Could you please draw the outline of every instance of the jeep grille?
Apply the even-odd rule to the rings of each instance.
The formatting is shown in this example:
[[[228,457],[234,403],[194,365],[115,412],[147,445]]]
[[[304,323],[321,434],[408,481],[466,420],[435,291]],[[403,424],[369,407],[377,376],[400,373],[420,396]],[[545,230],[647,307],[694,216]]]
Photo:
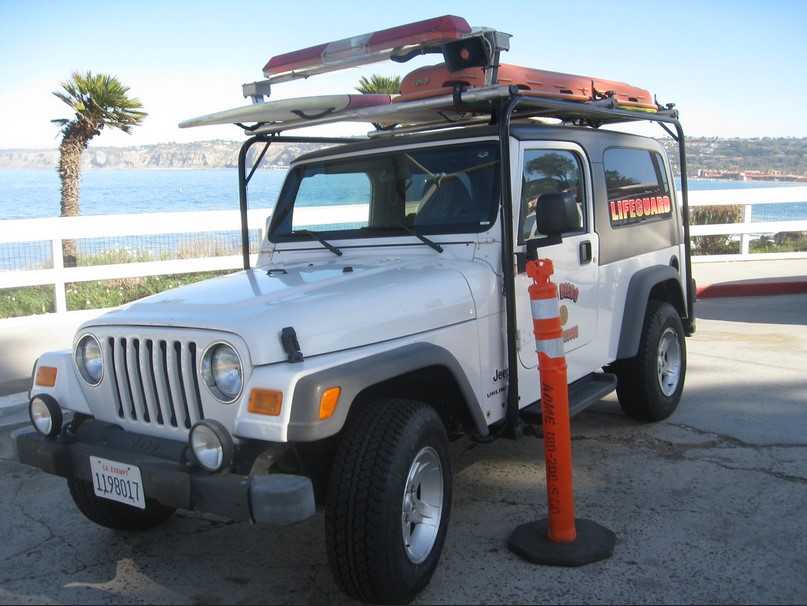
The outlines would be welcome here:
[[[188,429],[197,421],[204,418],[196,369],[199,348],[195,342],[163,339],[117,337],[109,337],[107,341],[109,368],[117,409],[117,415],[121,420],[148,424],[167,428]]]

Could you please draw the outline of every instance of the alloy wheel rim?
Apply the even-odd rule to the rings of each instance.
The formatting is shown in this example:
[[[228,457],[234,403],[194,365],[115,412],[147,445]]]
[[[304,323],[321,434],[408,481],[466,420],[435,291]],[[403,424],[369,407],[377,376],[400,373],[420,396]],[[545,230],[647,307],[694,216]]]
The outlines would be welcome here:
[[[408,474],[402,504],[401,525],[404,548],[408,559],[414,564],[419,564],[426,560],[436,543],[443,511],[443,469],[437,452],[432,447],[423,447],[413,461]]]
[[[682,356],[680,343],[677,334],[673,329],[667,328],[663,333],[659,342],[657,358],[657,375],[659,386],[663,394],[668,397],[672,395],[677,389],[680,378]]]

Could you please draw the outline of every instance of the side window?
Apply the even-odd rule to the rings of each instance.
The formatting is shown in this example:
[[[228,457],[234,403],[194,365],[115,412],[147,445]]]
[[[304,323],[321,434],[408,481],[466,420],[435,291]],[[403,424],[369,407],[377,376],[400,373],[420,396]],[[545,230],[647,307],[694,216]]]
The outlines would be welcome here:
[[[612,148],[605,151],[604,158],[604,165],[608,197],[610,221],[613,227],[636,224],[641,222],[668,219],[672,216],[670,190],[661,156],[657,153],[649,150],[622,148]]]
[[[563,150],[531,149],[524,152],[520,235],[524,241],[546,236],[537,231],[535,211],[543,194],[569,192],[575,195],[583,229],[587,229],[587,218],[584,181],[581,160],[574,152]]]

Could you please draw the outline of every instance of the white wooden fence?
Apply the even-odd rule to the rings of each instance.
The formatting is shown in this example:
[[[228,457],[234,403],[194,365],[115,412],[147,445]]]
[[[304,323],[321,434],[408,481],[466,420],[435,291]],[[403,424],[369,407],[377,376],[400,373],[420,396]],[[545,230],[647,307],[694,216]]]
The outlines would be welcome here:
[[[728,255],[694,256],[693,261],[713,261],[749,258],[749,241],[758,234],[772,234],[784,232],[794,232],[807,231],[807,216],[800,220],[789,220],[758,222],[752,222],[752,205],[765,205],[777,203],[807,203],[807,187],[801,186],[792,187],[770,187],[689,191],[690,207],[717,205],[743,205],[742,224],[724,224],[690,225],[690,236],[731,235],[740,237],[740,253]],[[755,253],[751,256],[755,259],[807,258],[807,252],[795,253]]]
[[[240,213],[234,211],[214,211],[93,216],[0,221],[0,244],[49,241],[52,255],[52,268],[42,269],[0,271],[0,289],[54,284],[56,313],[67,311],[65,283],[133,277],[234,269],[241,268],[243,261],[241,254],[224,256],[74,267],[64,268],[61,241],[71,239],[155,235],[162,234],[240,231]],[[807,202],[807,187],[762,188],[690,191],[690,206],[743,204],[744,223],[690,226],[692,236],[731,234],[741,238],[740,254],[703,257],[693,256],[693,262],[745,258],[763,259],[778,258],[807,258],[807,253],[748,253],[748,242],[754,234],[800,231],[807,231],[807,219],[770,222],[751,222],[751,206],[761,204]],[[249,210],[248,226],[262,237],[270,209]],[[310,223],[327,222],[326,208],[317,208]]]
[[[106,238],[195,232],[200,233],[230,230],[240,232],[240,212],[235,211],[214,211],[109,215],[0,221],[0,244],[39,241],[50,241],[52,268],[0,272],[0,288],[10,288],[49,284],[55,285],[55,312],[67,312],[65,283],[143,276],[162,275],[233,269],[242,267],[243,255],[224,256],[72,267],[63,267],[62,240],[88,238]],[[248,225],[263,237],[266,219],[270,212],[266,209],[256,209],[249,212]]]

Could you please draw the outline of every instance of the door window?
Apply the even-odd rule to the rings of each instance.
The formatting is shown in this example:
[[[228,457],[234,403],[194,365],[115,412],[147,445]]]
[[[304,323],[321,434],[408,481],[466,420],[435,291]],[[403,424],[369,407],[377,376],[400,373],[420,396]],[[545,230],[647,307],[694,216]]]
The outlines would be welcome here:
[[[522,216],[520,234],[523,241],[546,237],[537,230],[535,211],[543,194],[568,192],[574,195],[578,205],[583,231],[587,230],[587,214],[585,210],[585,192],[581,162],[579,157],[573,151],[553,149],[531,149],[524,152],[522,195]]]

